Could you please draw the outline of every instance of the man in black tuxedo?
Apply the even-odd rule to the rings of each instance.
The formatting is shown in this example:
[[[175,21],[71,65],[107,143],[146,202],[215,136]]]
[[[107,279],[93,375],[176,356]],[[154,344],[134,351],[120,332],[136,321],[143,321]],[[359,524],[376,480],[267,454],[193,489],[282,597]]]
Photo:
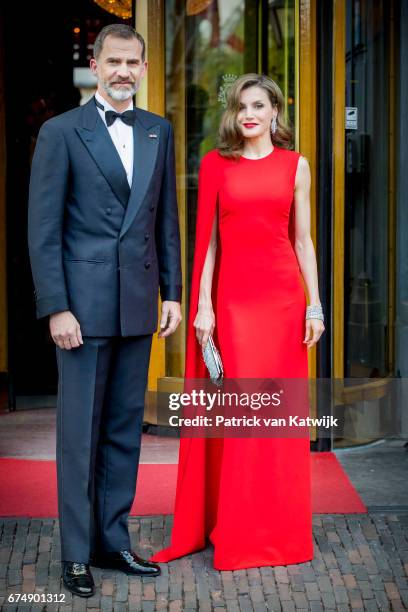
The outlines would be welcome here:
[[[99,80],[96,95],[85,105],[48,120],[40,130],[32,166],[29,206],[29,246],[38,318],[49,316],[50,332],[56,344],[59,375],[57,431],[58,498],[64,583],[72,592],[85,597],[94,594],[94,585],[89,565],[119,569],[129,573],[154,576],[160,573],[159,566],[143,560],[131,551],[127,520],[134,497],[139,458],[144,402],[152,336],[157,327],[158,288],[163,303],[159,337],[166,337],[175,331],[181,319],[180,307],[181,291],[180,244],[175,182],[173,130],[168,121],[157,115],[133,107],[132,98],[146,72],[144,39],[130,25],[114,24],[104,28],[96,38],[91,68]]]

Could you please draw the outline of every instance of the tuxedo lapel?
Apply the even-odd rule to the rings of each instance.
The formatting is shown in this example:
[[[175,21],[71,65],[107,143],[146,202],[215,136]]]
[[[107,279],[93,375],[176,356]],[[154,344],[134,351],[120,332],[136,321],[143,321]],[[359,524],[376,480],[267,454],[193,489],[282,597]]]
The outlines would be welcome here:
[[[134,147],[134,156],[132,186],[128,204],[121,229],[120,236],[122,237],[129,228],[133,221],[144,199],[152,178],[153,172],[155,167],[160,138],[160,125],[155,125],[148,128],[144,126],[141,120],[137,118],[133,127]]]
[[[82,107],[83,111],[83,115],[82,126],[77,127],[76,131],[100,170],[110,185],[113,191],[125,209],[129,201],[130,189],[127,179],[125,170],[107,129],[99,115],[93,97],[87,104]]]

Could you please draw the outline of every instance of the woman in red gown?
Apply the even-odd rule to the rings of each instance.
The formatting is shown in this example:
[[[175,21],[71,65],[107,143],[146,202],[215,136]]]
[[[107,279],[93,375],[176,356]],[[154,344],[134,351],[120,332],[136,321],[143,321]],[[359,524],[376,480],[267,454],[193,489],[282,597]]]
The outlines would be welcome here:
[[[318,340],[324,328],[318,289],[316,258],[310,235],[310,172],[308,162],[298,153],[290,150],[291,134],[283,119],[284,101],[278,85],[266,76],[250,74],[238,78],[229,91],[227,106],[220,128],[219,146],[204,157],[200,167],[196,241],[187,340],[186,379],[206,377],[201,351],[211,333],[220,351],[226,378],[308,378],[307,352]],[[154,562],[165,562],[204,548],[208,539],[214,546],[214,568],[221,570],[300,563],[313,559],[309,437],[287,438],[227,438],[221,439],[181,438],[174,519],[170,546],[151,557]],[[308,308],[301,278],[306,284],[310,304]]]

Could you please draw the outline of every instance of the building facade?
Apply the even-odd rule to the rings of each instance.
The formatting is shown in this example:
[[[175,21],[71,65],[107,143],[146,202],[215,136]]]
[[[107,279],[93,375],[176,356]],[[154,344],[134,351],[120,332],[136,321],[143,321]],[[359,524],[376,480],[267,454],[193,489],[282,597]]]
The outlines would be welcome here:
[[[309,160],[312,176],[311,205],[313,239],[317,253],[321,296],[326,317],[326,332],[309,357],[310,378],[338,380],[341,390],[332,409],[345,416],[349,428],[339,438],[321,439],[313,432],[316,450],[368,441],[364,435],[372,419],[381,419],[388,406],[386,399],[389,379],[408,377],[408,173],[403,171],[408,139],[408,23],[408,4],[403,0],[208,0],[142,0],[109,2],[110,14],[104,10],[104,2],[72,2],[65,22],[54,23],[46,10],[41,16],[35,10],[28,22],[42,43],[33,49],[33,77],[28,98],[16,79],[26,57],[25,36],[35,43],[35,36],[22,26],[20,41],[9,34],[20,19],[16,9],[3,10],[4,45],[1,63],[2,168],[0,178],[0,370],[10,385],[12,405],[16,396],[53,394],[56,378],[53,349],[44,326],[36,324],[25,239],[26,195],[31,150],[39,127],[48,114],[74,107],[89,86],[81,72],[88,64],[96,31],[113,20],[134,23],[147,41],[148,74],[136,100],[137,105],[169,117],[175,128],[177,182],[184,276],[183,322],[175,335],[165,341],[154,339],[149,377],[149,399],[145,419],[155,423],[155,392],[180,389],[184,369],[186,324],[194,241],[198,170],[201,157],[214,146],[227,88],[236,76],[248,72],[264,72],[279,83],[287,103],[287,114],[296,134],[295,148]],[[328,410],[317,396],[311,409],[317,414]],[[365,406],[359,422],[355,420],[357,400]],[[401,414],[401,423],[407,432],[407,416]]]

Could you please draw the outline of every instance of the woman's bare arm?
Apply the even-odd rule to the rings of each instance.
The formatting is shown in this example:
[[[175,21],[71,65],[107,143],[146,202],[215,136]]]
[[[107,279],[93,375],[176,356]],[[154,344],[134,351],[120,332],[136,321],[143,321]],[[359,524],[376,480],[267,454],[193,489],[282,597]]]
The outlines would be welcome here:
[[[318,279],[316,255],[310,232],[310,197],[311,175],[308,161],[302,156],[299,160],[296,176],[294,197],[295,205],[295,251],[303,278],[305,282],[309,298],[309,305],[321,305],[318,286]],[[306,332],[304,341],[310,349],[317,342],[324,330],[324,326],[322,321],[318,319],[308,319],[306,322]]]
[[[212,299],[211,295],[212,291],[212,285],[215,262],[216,258],[217,244],[217,231],[218,223],[216,210],[214,218],[210,240],[202,272],[200,284],[198,306],[197,315],[194,322],[194,326],[196,329],[196,334],[198,341],[203,347],[206,345],[209,335],[212,334],[215,324],[215,316],[213,310]]]

